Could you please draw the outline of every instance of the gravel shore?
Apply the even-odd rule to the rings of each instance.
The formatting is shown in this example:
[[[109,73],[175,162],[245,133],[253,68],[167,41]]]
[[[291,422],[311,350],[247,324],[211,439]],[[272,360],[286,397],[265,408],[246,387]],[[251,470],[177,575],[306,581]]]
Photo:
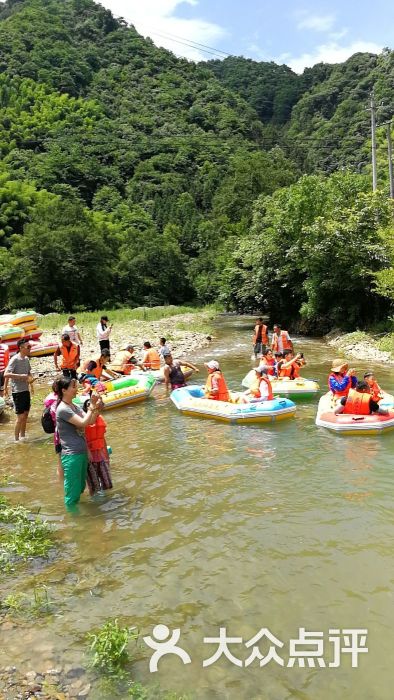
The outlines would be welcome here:
[[[340,333],[339,331],[333,331],[325,337],[328,345],[333,346],[346,355],[355,359],[368,361],[372,363],[379,363],[394,364],[394,352],[380,350],[377,345],[377,341],[367,334],[359,331],[347,334]]]

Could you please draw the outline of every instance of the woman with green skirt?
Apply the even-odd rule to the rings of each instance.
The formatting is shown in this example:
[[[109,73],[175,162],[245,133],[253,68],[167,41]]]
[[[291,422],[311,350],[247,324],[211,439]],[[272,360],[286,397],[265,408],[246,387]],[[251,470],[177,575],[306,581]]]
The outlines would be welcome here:
[[[56,393],[58,397],[58,403],[56,411],[56,426],[59,434],[61,447],[61,460],[64,473],[64,499],[67,510],[73,510],[85,488],[88,463],[88,451],[85,436],[85,427],[94,423],[102,406],[102,401],[98,396],[92,395],[89,408],[85,414],[80,407],[75,406],[73,402],[78,390],[78,381],[69,377],[60,377],[57,382]]]

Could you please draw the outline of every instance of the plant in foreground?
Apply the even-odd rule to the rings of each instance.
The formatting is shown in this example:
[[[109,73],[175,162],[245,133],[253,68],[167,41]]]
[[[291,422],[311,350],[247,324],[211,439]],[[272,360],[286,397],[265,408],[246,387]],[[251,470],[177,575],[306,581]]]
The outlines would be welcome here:
[[[52,529],[48,523],[36,517],[31,516],[28,510],[20,505],[12,505],[4,496],[0,495],[0,561],[2,573],[9,572],[12,568],[12,562],[13,558],[18,557],[25,559],[29,557],[46,556],[49,550],[53,545],[52,538]],[[1,528],[2,523],[5,527]]]
[[[138,630],[134,627],[120,627],[117,619],[105,622],[96,632],[88,633],[87,638],[90,643],[90,650],[93,655],[93,666],[112,672],[120,671],[128,661],[130,657],[127,646],[130,641],[136,641],[138,637]]]

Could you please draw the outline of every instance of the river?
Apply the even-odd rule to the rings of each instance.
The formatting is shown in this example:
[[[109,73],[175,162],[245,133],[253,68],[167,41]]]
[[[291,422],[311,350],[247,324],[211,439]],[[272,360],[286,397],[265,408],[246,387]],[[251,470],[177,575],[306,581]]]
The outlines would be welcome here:
[[[394,432],[380,437],[343,437],[314,426],[317,400],[298,404],[296,417],[273,426],[234,426],[180,415],[159,385],[148,402],[106,414],[109,443],[112,447],[113,493],[91,502],[85,496],[78,517],[64,513],[61,490],[56,480],[52,438],[43,435],[39,421],[41,393],[36,398],[30,426],[31,443],[15,446],[9,440],[12,422],[0,421],[0,468],[12,476],[12,483],[1,491],[52,520],[61,543],[55,556],[1,582],[1,597],[11,590],[28,591],[45,582],[56,614],[7,630],[7,640],[0,645],[0,667],[13,664],[26,670],[72,663],[86,664],[84,634],[110,617],[138,627],[143,637],[159,622],[181,630],[179,645],[188,652],[192,663],[185,665],[174,654],[160,660],[158,673],[149,673],[148,662],[152,652],[143,643],[133,667],[135,679],[186,693],[199,700],[326,700],[352,698],[359,700],[388,700],[392,698],[392,661],[394,644],[393,567],[392,549],[394,521],[392,498]],[[229,386],[237,390],[250,365],[252,318],[230,316],[217,319],[214,343],[190,358],[200,367],[199,382],[205,377],[203,362],[211,358],[219,359]],[[205,669],[202,662],[212,656],[218,645],[203,642],[204,637],[219,637],[219,627],[226,627],[228,636],[243,639],[228,646],[236,658],[247,659],[252,650],[244,645],[265,627],[284,645],[276,649],[285,666],[274,660],[261,668],[257,660],[240,668],[223,656]],[[298,637],[299,628],[324,634],[326,668],[287,667],[289,640]],[[327,668],[335,645],[328,641],[328,630],[368,629],[368,653],[359,653],[358,668],[351,668],[350,653],[342,652],[339,667]],[[319,380],[324,389],[333,351],[320,340],[297,338],[295,347],[303,350],[309,364],[302,374]],[[375,365],[379,383],[394,394],[394,369]],[[366,364],[356,361],[352,363],[361,375]],[[266,656],[269,643],[260,642],[260,651]],[[90,697],[101,700],[106,696],[98,691]]]

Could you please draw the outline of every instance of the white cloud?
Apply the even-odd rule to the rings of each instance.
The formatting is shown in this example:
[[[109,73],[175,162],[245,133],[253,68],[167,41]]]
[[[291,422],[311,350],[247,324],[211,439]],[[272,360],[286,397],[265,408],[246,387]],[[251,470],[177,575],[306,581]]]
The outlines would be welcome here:
[[[305,53],[298,57],[289,57],[289,54],[283,54],[274,60],[280,63],[286,62],[296,73],[302,73],[305,67],[310,67],[321,62],[332,64],[344,62],[352,55],[359,52],[366,52],[378,54],[382,51],[383,46],[373,42],[361,41],[355,41],[346,46],[341,46],[335,42],[331,42],[317,46],[312,53]]]
[[[138,32],[145,36],[149,36],[155,44],[166,48],[178,55],[196,61],[214,58],[197,47],[193,48],[178,42],[194,42],[211,46],[228,34],[223,27],[200,18],[188,19],[177,17],[175,13],[178,6],[185,4],[193,6],[198,6],[198,0],[101,0],[103,5],[112,11],[115,16],[122,16],[125,20],[134,25]],[[175,35],[177,39],[159,35],[166,35]]]
[[[308,29],[319,32],[326,32],[330,30],[334,26],[335,22],[335,15],[309,15],[305,14],[300,20],[297,25],[297,29]]]

